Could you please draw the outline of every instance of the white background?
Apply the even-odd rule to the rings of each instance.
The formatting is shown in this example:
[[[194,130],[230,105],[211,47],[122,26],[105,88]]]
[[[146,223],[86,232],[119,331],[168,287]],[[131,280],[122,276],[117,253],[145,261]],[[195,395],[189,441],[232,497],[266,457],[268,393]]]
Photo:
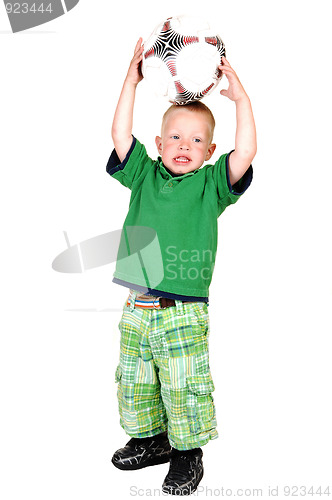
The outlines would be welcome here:
[[[332,294],[331,251],[331,47],[329,1],[218,1],[118,2],[81,0],[77,7],[59,19],[26,32],[12,34],[4,7],[0,6],[1,96],[1,351],[1,495],[2,499],[111,499],[116,492],[121,499],[159,489],[168,470],[167,464],[134,472],[119,472],[111,463],[112,453],[129,439],[119,425],[114,374],[119,354],[118,324],[127,290],[112,283],[113,264],[78,275],[57,273],[51,269],[52,260],[66,248],[63,230],[72,244],[122,227],[131,192],[107,176],[105,166],[112,149],[111,122],[120,90],[137,38],[147,38],[155,25],[167,17],[185,13],[198,13],[214,22],[226,46],[227,56],[250,96],[257,124],[258,144],[253,183],[245,195],[219,218],[219,249],[210,295],[211,337],[211,370],[214,378],[219,437],[204,447],[204,474],[201,497],[223,494],[221,488],[262,488],[267,498],[268,488],[290,486],[332,487],[331,466],[331,304]],[[159,133],[161,115],[168,105],[149,95],[143,80],[138,89],[133,133],[146,145],[150,155],[156,157],[154,138]],[[234,148],[235,106],[218,92],[228,84],[224,80],[219,89],[203,101],[213,109],[217,123],[215,139],[218,145],[215,157]]]

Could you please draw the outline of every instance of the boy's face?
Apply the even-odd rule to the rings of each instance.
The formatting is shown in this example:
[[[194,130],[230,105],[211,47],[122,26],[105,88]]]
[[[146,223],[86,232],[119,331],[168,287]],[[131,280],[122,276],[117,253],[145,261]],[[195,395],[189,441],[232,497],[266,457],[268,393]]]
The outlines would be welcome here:
[[[208,119],[204,113],[191,111],[181,108],[172,111],[166,118],[162,127],[161,137],[157,136],[155,139],[158,151],[162,158],[163,164],[172,172],[176,174],[184,174],[196,170],[206,161],[210,159],[217,145],[211,143],[212,130]]]

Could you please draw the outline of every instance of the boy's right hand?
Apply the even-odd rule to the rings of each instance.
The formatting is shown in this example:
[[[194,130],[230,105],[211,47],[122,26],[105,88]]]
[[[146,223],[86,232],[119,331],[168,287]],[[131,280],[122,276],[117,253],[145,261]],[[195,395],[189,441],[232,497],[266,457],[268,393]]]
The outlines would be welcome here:
[[[127,81],[136,86],[143,78],[141,68],[141,64],[143,56],[144,46],[142,43],[143,39],[140,37],[135,47],[134,55],[131,61],[126,78]]]

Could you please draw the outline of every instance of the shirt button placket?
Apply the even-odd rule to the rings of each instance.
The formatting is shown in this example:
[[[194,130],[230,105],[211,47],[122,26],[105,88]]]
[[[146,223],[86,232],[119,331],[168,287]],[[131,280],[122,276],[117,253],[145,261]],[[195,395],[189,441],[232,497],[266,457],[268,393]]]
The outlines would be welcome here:
[[[167,181],[163,186],[163,191],[169,192],[173,190],[174,182],[172,181]]]

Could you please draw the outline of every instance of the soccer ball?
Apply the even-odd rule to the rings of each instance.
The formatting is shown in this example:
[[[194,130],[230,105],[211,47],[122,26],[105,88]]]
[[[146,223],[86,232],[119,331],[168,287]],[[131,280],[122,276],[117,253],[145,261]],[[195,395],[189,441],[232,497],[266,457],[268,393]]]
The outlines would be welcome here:
[[[157,96],[165,96],[171,103],[184,104],[198,100],[211,93],[220,81],[222,74],[218,67],[221,63],[221,57],[225,55],[225,47],[220,37],[211,30],[209,23],[197,17],[184,15],[170,18],[158,25],[145,43],[142,64],[142,72],[144,77]]]

